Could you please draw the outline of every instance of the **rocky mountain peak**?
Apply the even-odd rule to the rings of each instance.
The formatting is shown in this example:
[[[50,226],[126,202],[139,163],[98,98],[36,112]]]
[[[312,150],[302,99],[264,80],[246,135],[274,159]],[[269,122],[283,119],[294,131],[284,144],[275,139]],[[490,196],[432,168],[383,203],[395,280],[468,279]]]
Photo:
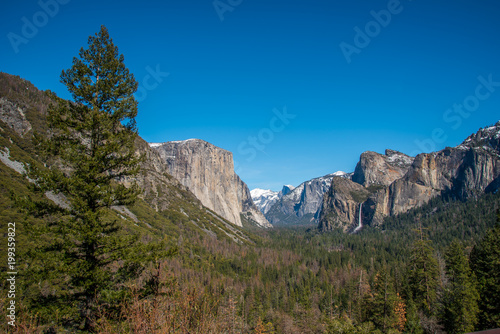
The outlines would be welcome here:
[[[412,164],[415,159],[398,151],[387,149],[384,155],[374,152],[369,151],[363,152],[352,176],[352,181],[353,181],[366,187],[373,185],[378,185],[387,186],[396,180],[404,176]]]
[[[281,192],[274,191],[257,188],[250,191],[252,199],[254,203],[260,211],[264,214],[266,214],[274,203],[281,197]]]
[[[200,139],[189,139],[187,140],[148,144],[153,148],[158,151],[161,157],[168,167],[168,173],[173,176],[191,191],[200,200],[202,204],[236,225],[242,226],[241,214],[258,224],[266,228],[271,226],[262,214],[253,203],[250,192],[247,186],[234,171],[233,157],[232,153]]]
[[[385,156],[387,157],[387,161],[390,165],[395,166],[402,168],[407,168],[411,166],[413,162],[414,158],[411,157],[401,152],[390,149],[386,149],[385,152]]]
[[[460,145],[454,148],[449,147],[437,152],[419,154],[414,158],[393,150],[386,150],[385,156],[371,151],[362,153],[351,181],[365,187],[367,192],[357,188],[347,180],[341,183],[334,179],[331,190],[325,195],[319,228],[325,231],[337,227],[350,231],[356,226],[367,224],[374,226],[382,224],[385,217],[407,212],[409,209],[420,206],[437,196],[465,201],[470,198],[475,198],[485,193],[496,192],[500,187],[500,121],[494,125],[484,128],[471,135]],[[358,212],[354,209],[359,205]]]
[[[490,152],[490,153],[494,153],[500,150],[500,120],[497,123],[489,127],[483,128],[472,134],[468,137],[458,146],[456,148],[464,150],[467,150],[471,148],[476,149],[483,149]]]
[[[334,177],[333,173],[324,176],[312,179],[302,183],[296,188],[288,185],[283,187],[279,198],[266,213],[266,218],[273,224],[308,224],[317,222],[321,208],[323,197],[330,187],[331,182]]]
[[[284,196],[288,194],[294,190],[295,188],[294,186],[290,185],[284,185],[281,191],[281,195]]]
[[[251,190],[251,195],[253,200],[255,204],[260,210],[263,214],[267,214],[273,205],[284,196],[289,194],[296,188],[291,185],[284,185],[281,191],[278,192],[276,191],[261,189],[258,188]]]

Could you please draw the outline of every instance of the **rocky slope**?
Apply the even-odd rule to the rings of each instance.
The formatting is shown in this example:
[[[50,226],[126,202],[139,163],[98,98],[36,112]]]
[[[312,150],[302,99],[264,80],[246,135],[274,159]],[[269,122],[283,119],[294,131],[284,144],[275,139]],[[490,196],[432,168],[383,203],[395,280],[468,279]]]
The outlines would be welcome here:
[[[229,239],[239,243],[251,242],[245,232],[204,206],[190,190],[170,175],[168,167],[157,150],[152,148],[140,136],[136,140],[136,153],[145,155],[139,174],[133,179],[121,179],[121,183],[128,184],[135,181],[141,189],[138,202],[132,207],[113,207],[109,214],[111,218],[118,218],[124,221],[128,230],[138,230],[140,234],[145,235],[149,238],[196,233],[212,237]],[[37,156],[32,140],[33,131],[43,134],[47,132],[46,111],[50,104],[54,103],[51,95],[39,90],[29,82],[18,77],[0,72],[0,181],[1,185],[0,198],[0,226],[3,222],[19,220],[19,215],[8,193],[12,192],[18,195],[31,195],[29,187],[30,180],[22,175],[26,163],[35,164],[42,168],[49,163]],[[44,195],[50,200],[61,206],[65,205],[64,196],[47,193]],[[249,194],[241,190],[241,196],[248,199],[242,202],[243,207],[252,205],[248,203]]]
[[[427,154],[420,154],[413,159],[398,152],[388,150],[385,156],[371,152],[366,152],[362,154],[355,173],[352,178],[352,182],[362,185],[369,193],[368,197],[361,196],[354,200],[361,208],[362,225],[369,224],[375,226],[382,224],[385,217],[405,212],[412,208],[420,206],[437,196],[464,201],[472,197],[476,197],[488,192],[496,192],[500,186],[500,121],[493,126],[481,130],[470,136],[459,146],[446,148],[440,151]],[[345,230],[353,230],[358,224],[357,217],[353,216],[351,210],[353,198],[349,199],[342,195],[354,186],[348,182],[343,184],[332,184],[332,190],[325,196],[323,212],[321,212],[319,228],[324,231],[330,230],[332,226],[340,227]]]
[[[14,103],[8,100],[4,97],[0,97],[0,120],[4,122],[7,126],[13,129],[18,135],[22,137],[32,129],[31,125],[27,119],[25,114],[22,108],[18,106]]]
[[[236,225],[242,226],[241,214],[263,228],[271,226],[263,215],[253,203],[250,192],[246,184],[235,174],[234,169],[232,153],[199,139],[190,139],[183,141],[175,141],[158,144],[150,144],[159,154],[169,173],[192,192],[204,205],[231,222]]]

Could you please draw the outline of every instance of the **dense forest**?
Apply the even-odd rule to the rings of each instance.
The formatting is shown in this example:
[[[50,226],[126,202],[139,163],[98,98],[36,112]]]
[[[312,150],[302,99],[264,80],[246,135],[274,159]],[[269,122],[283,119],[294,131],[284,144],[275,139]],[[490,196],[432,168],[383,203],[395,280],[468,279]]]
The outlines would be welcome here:
[[[170,238],[170,248],[177,250],[166,258],[153,260],[137,278],[132,275],[123,284],[118,295],[103,305],[94,331],[102,333],[132,332],[137,333],[377,333],[462,333],[499,326],[500,294],[498,280],[498,266],[500,227],[497,222],[496,209],[500,204],[500,195],[496,194],[465,203],[438,203],[439,210],[433,209],[434,203],[395,218],[388,219],[384,230],[367,228],[358,234],[345,234],[341,232],[319,233],[314,228],[276,229],[265,231],[254,230],[253,243],[243,244],[186,229],[182,217],[165,217],[179,234]],[[39,290],[27,286],[28,282],[37,283],[25,276],[22,287],[31,293],[23,295],[23,307],[18,325],[25,333],[41,333],[52,328],[55,332],[73,325],[52,300],[30,294],[37,292],[50,295],[48,290],[60,288],[62,282],[53,282]],[[455,239],[446,229],[466,238]],[[141,210],[135,206],[133,210],[140,218]],[[433,214],[424,214],[429,208]]]
[[[380,227],[365,226],[358,234],[347,234],[339,230],[321,234],[315,227],[259,229],[243,217],[244,227],[228,227],[184,189],[172,185],[170,191],[175,193],[166,210],[154,210],[134,185],[127,187],[116,181],[134,177],[141,172],[138,167],[143,157],[135,156],[137,104],[131,96],[137,86],[104,28],[89,40],[89,49],[84,49],[61,78],[75,98],[75,103],[69,103],[48,92],[42,94],[17,91],[11,83],[6,90],[15,97],[24,96],[26,106],[32,98],[48,120],[36,126],[39,131],[52,130],[50,138],[36,135],[32,141],[18,136],[2,121],[0,143],[14,160],[31,163],[23,176],[0,163],[2,246],[2,273],[0,307],[9,308],[7,262],[8,222],[16,222],[16,327],[4,320],[0,324],[1,331],[23,333],[416,333],[461,333],[500,327],[500,226],[499,222],[500,194],[487,194],[464,202],[435,198],[427,204],[386,220]],[[70,205],[57,205],[43,197],[48,191],[64,193]],[[135,219],[128,219],[112,208],[118,204],[127,206]],[[97,68],[102,74],[94,82],[85,77]]]

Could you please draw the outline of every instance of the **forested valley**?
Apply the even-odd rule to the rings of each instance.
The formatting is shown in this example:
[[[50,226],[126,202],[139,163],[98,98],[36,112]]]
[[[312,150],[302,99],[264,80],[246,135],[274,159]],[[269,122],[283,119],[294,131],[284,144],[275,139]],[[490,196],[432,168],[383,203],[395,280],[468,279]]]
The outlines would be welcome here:
[[[15,303],[15,327],[2,320],[0,327],[3,332],[28,333],[425,333],[463,333],[500,327],[500,196],[499,192],[482,194],[465,201],[436,197],[424,205],[385,219],[380,226],[366,225],[354,234],[338,230],[321,233],[316,225],[262,229],[242,214],[243,227],[233,225],[204,206],[197,198],[170,175],[158,172],[145,154],[148,146],[139,138],[136,124],[137,104],[132,95],[137,89],[137,83],[124,64],[106,29],[102,27],[100,32],[89,38],[89,48],[81,50],[72,67],[62,73],[61,80],[72,94],[75,102],[65,101],[49,91],[42,92],[23,79],[1,72],[0,93],[11,113],[21,115],[30,127],[26,132],[1,121],[0,208],[2,271],[0,306],[5,311]],[[15,298],[9,295],[10,279],[16,269]],[[7,232],[9,224],[15,224],[15,232]],[[24,136],[31,128],[35,130],[33,136]]]

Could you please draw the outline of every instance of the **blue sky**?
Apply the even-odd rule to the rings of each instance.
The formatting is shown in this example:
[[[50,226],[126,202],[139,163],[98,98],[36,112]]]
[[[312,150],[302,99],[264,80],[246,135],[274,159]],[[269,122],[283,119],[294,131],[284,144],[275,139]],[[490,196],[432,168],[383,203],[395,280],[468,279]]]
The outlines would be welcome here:
[[[39,88],[52,90],[69,99],[65,87],[58,81],[61,70],[69,68],[80,47],[86,46],[88,36],[94,34],[104,24],[141,86],[138,122],[141,137],[150,142],[199,138],[233,152],[237,171],[251,189],[257,187],[279,190],[283,184],[297,185],[303,181],[339,170],[353,171],[362,151],[370,150],[383,153],[387,147],[411,154],[457,145],[469,134],[500,119],[500,2],[492,0],[447,1],[415,0],[388,1],[370,0],[233,0],[101,1],[63,0],[31,1],[25,0],[0,3],[0,71],[18,75],[32,82]]]

